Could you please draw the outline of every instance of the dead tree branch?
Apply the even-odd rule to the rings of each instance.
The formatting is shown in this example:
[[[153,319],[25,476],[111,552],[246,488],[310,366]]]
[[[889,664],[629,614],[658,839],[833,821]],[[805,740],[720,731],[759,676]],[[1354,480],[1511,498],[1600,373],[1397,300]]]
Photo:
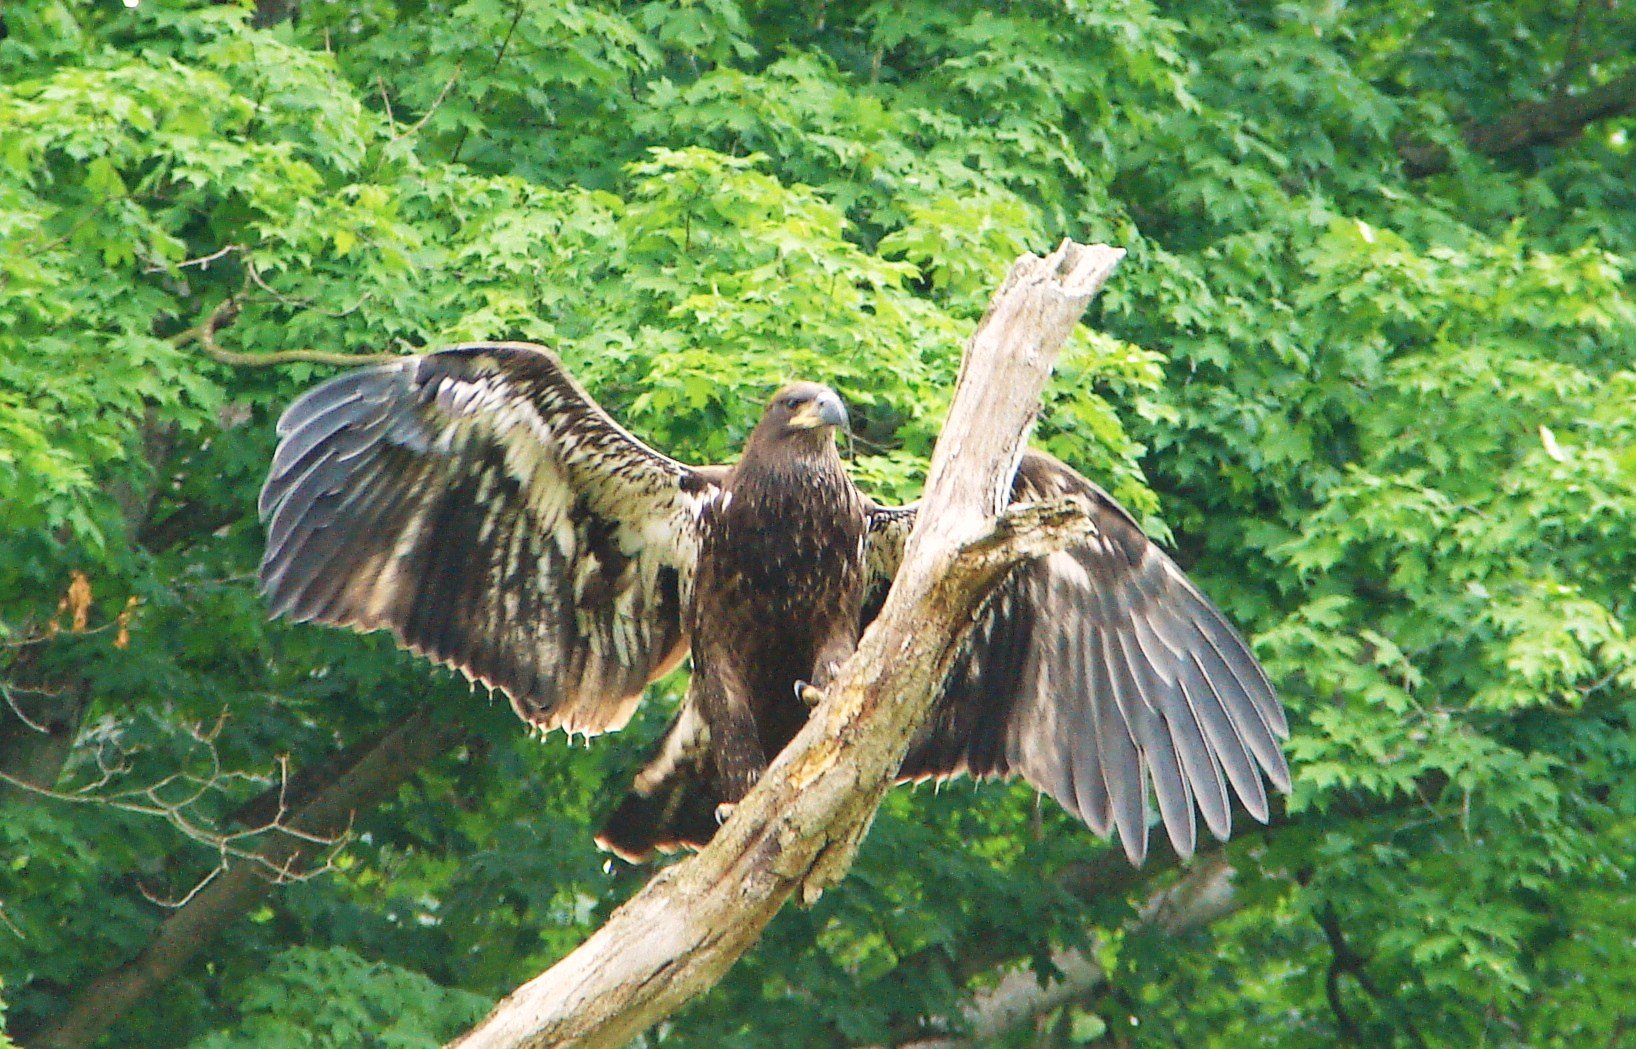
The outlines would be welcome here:
[[[1012,565],[1082,537],[1090,523],[1079,508],[1048,506],[996,527],[1047,376],[1065,339],[1124,254],[1116,249],[1065,242],[1052,256],[1019,258],[968,344],[951,412],[933,456],[926,494],[888,601],[804,729],[777,759],[706,850],[660,873],[578,949],[514,993],[454,1045],[469,1049],[572,1045],[620,1047],[715,982],[756,939],[791,894],[809,901],[842,877],[983,596]]]
[[[309,832],[287,821],[288,808],[275,808],[262,823],[232,832],[220,832],[196,812],[200,802],[231,780],[245,778],[243,773],[226,773],[216,761],[213,742],[193,733],[209,748],[214,768],[204,777],[179,771],[152,783],[120,790],[104,789],[129,770],[121,755],[110,762],[99,747],[95,755],[102,774],[95,781],[70,791],[43,787],[0,770],[0,784],[36,799],[47,799],[67,804],[97,807],[161,820],[189,840],[204,846],[219,855],[219,867],[205,877],[209,881],[236,860],[262,866],[264,874],[277,880],[303,880],[317,871],[295,874],[284,862],[273,863],[248,843],[271,832],[290,835],[327,850],[341,846],[344,836]],[[143,889],[151,902],[173,906],[181,904],[168,904]]]
[[[298,872],[323,847],[317,843],[349,827],[356,813],[368,810],[386,798],[428,761],[454,746],[463,736],[458,726],[426,706],[404,719],[350,766],[298,808],[256,854],[256,862],[234,862],[161,922],[152,940],[135,958],[85,985],[55,1022],[26,1040],[30,1049],[84,1049],[136,1003],[170,978],[234,922],[254,908],[277,884],[268,871]]]
[[[419,133],[441,106],[463,71],[463,62],[457,62],[455,69],[426,110],[414,124],[405,129],[394,134],[388,144],[394,144]],[[386,98],[383,84],[382,96],[384,102]]]

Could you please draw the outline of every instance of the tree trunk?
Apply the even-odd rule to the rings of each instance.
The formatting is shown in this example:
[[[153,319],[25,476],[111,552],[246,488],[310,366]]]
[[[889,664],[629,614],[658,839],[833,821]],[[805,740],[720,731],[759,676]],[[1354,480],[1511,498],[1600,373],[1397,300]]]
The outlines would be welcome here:
[[[999,519],[1043,386],[1064,340],[1124,254],[1121,250],[1066,242],[1048,258],[1019,258],[968,344],[950,416],[933,455],[926,495],[887,603],[807,724],[773,764],[706,849],[659,874],[574,952],[503,1001],[486,1019],[453,1044],[464,1049],[554,1045],[621,1046],[713,984],[754,941],[791,893],[810,901],[843,875],[982,598],[1012,565],[1084,537],[1090,520],[1078,505],[1047,505]]]

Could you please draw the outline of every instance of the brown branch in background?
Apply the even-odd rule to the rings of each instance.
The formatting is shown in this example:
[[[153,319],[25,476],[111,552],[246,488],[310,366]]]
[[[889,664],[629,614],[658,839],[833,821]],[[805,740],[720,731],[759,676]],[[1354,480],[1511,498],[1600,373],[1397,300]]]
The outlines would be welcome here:
[[[369,734],[312,764],[280,777],[279,781],[260,794],[246,801],[227,815],[226,821],[245,827],[265,826],[276,821],[282,813],[302,809],[325,788],[362,760],[367,753],[377,747],[396,727],[388,726]]]
[[[1332,907],[1326,906],[1316,917],[1330,945],[1332,958],[1325,975],[1325,993],[1336,1022],[1338,1039],[1342,1044],[1360,1046],[1365,1045],[1362,1028],[1346,1007],[1342,993],[1341,978],[1346,973],[1363,974],[1363,959],[1350,946],[1344,936]]]
[[[425,764],[452,748],[464,737],[461,728],[425,705],[404,718],[297,809],[256,853],[256,862],[232,863],[163,920],[148,944],[134,958],[81,987],[62,1016],[24,1041],[32,1049],[85,1049],[125,1013],[168,980],[240,918],[256,907],[273,889],[278,880],[267,872],[300,873],[322,848],[315,843],[349,828],[356,814],[370,810],[392,794]]]
[[[1361,1027],[1346,1009],[1341,992],[1341,978],[1349,975],[1377,1005],[1388,1007],[1395,1013],[1405,1034],[1413,1045],[1425,1049],[1427,1043],[1406,1012],[1384,993],[1367,971],[1367,958],[1352,947],[1344,933],[1333,905],[1327,903],[1314,915],[1331,948],[1332,960],[1326,974],[1325,985],[1326,996],[1335,1015],[1340,1039],[1343,1043],[1360,1046],[1368,1045]]]
[[[1460,133],[1471,150],[1493,158],[1534,146],[1562,144],[1580,135],[1588,124],[1636,111],[1636,70],[1578,93],[1559,92],[1549,99],[1518,104],[1508,115],[1488,123],[1467,122]],[[1444,172],[1453,164],[1453,157],[1443,145],[1414,139],[1399,142],[1397,149],[1407,175],[1417,178]]]
[[[206,356],[220,363],[240,367],[263,367],[294,363],[307,363],[343,366],[357,366],[402,360],[398,354],[348,354],[304,349],[283,351],[266,354],[251,354],[227,350],[218,345],[216,333],[235,319],[240,309],[240,299],[236,296],[229,296],[216,306],[203,321],[173,337],[172,343],[180,347],[196,342]]]
[[[1553,96],[1559,95],[1565,90],[1567,80],[1579,70],[1584,53],[1583,46],[1584,33],[1587,22],[1587,17],[1592,0],[1577,0],[1568,37],[1564,49],[1562,61],[1551,80],[1549,94]]]

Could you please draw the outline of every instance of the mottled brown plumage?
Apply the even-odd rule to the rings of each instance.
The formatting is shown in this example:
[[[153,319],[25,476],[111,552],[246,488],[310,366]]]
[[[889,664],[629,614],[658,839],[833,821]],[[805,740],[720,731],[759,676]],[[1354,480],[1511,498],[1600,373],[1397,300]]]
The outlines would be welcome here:
[[[808,717],[800,685],[827,683],[885,597],[915,510],[879,507],[853,487],[834,444],[845,414],[833,390],[803,382],[778,391],[733,468],[685,466],[642,444],[611,420],[544,349],[525,344],[477,344],[355,372],[312,390],[287,410],[260,507],[269,532],[261,579],[275,614],[365,629],[389,628],[403,644],[504,692],[529,724],[591,734],[622,727],[648,684],[692,652],[692,684],[674,723],[597,840],[628,859],[709,840],[723,807],[739,800]],[[1232,794],[1256,817],[1267,818],[1265,779],[1286,790],[1289,777],[1276,741],[1286,732],[1281,707],[1259,666],[1225,620],[1109,496],[1056,460],[1030,451],[1018,469],[1014,500],[1075,495],[1089,505],[1098,533],[1078,546],[1016,569],[985,602],[899,778],[1021,775],[1104,835],[1115,829],[1134,863],[1146,855],[1149,784],[1174,847],[1185,856],[1195,848],[1194,810],[1218,838],[1228,835]]]
[[[835,447],[834,428],[846,421],[838,397],[826,388],[806,383],[788,386],[775,395],[718,497],[704,509],[702,539],[690,613],[696,696],[712,734],[716,784],[724,802],[737,802],[804,722],[808,711],[795,692],[798,680],[822,685],[851,652],[857,637],[864,589],[862,541],[867,528],[866,504],[848,477]]]

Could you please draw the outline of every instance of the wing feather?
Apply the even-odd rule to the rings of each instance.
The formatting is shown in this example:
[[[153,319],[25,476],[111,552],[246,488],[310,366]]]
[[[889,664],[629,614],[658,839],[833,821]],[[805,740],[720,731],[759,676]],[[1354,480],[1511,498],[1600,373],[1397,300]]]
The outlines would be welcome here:
[[[1148,830],[1147,826],[1146,785],[1148,766],[1139,747],[1137,729],[1130,721],[1118,697],[1122,683],[1118,672],[1121,664],[1106,630],[1097,630],[1102,666],[1108,690],[1101,700],[1101,735],[1090,743],[1100,754],[1105,782],[1110,798],[1114,822],[1120,840],[1133,863],[1140,863],[1146,854]],[[1071,760],[1083,760],[1077,755],[1081,745],[1071,756]]]
[[[925,726],[908,751],[901,778],[1020,775],[1103,834],[1115,829],[1133,863],[1146,857],[1150,789],[1173,848],[1184,857],[1196,848],[1195,812],[1218,840],[1230,834],[1232,796],[1258,821],[1268,819],[1267,781],[1287,792],[1291,781],[1279,745],[1288,728],[1274,689],[1247,646],[1217,610],[1111,497],[1063,464],[1041,453],[1027,452],[1013,487],[1013,503],[1071,495],[1087,501],[1097,533],[1080,544],[1017,568],[986,600]],[[913,521],[913,507],[875,510],[870,531],[871,615],[880,607]]]
[[[1062,783],[1062,796],[1072,798],[1072,804],[1066,805],[1099,834],[1107,835],[1112,817],[1100,757],[1093,751],[1085,761],[1075,761],[1071,740],[1094,737],[1097,716],[1094,692],[1085,686],[1099,662],[1091,658],[1089,646],[1092,639],[1088,633],[1065,637],[1062,666],[1063,681],[1052,681],[1052,686],[1069,709],[1069,716],[1065,718],[1065,730],[1057,740],[1053,777]]]
[[[1192,658],[1180,641],[1167,637],[1168,617],[1155,616],[1152,620],[1136,617],[1132,620],[1144,657],[1152,667],[1166,666],[1170,672],[1161,678],[1155,673],[1154,691],[1144,695],[1161,696],[1168,692],[1173,697],[1169,714],[1163,718],[1192,794],[1207,825],[1220,838],[1230,831],[1229,802],[1219,764],[1205,743],[1198,707],[1199,702],[1219,702],[1218,694],[1207,678],[1191,681]]]
[[[274,615],[370,630],[388,628],[403,645],[507,693],[520,716],[542,728],[594,733],[623,726],[647,682],[672,667],[687,645],[682,613],[697,554],[699,513],[720,487],[720,468],[689,468],[643,445],[604,413],[546,349],[520,342],[468,345],[346,374],[310,391],[291,405],[277,424],[281,439],[258,504],[268,532],[260,579]]]

